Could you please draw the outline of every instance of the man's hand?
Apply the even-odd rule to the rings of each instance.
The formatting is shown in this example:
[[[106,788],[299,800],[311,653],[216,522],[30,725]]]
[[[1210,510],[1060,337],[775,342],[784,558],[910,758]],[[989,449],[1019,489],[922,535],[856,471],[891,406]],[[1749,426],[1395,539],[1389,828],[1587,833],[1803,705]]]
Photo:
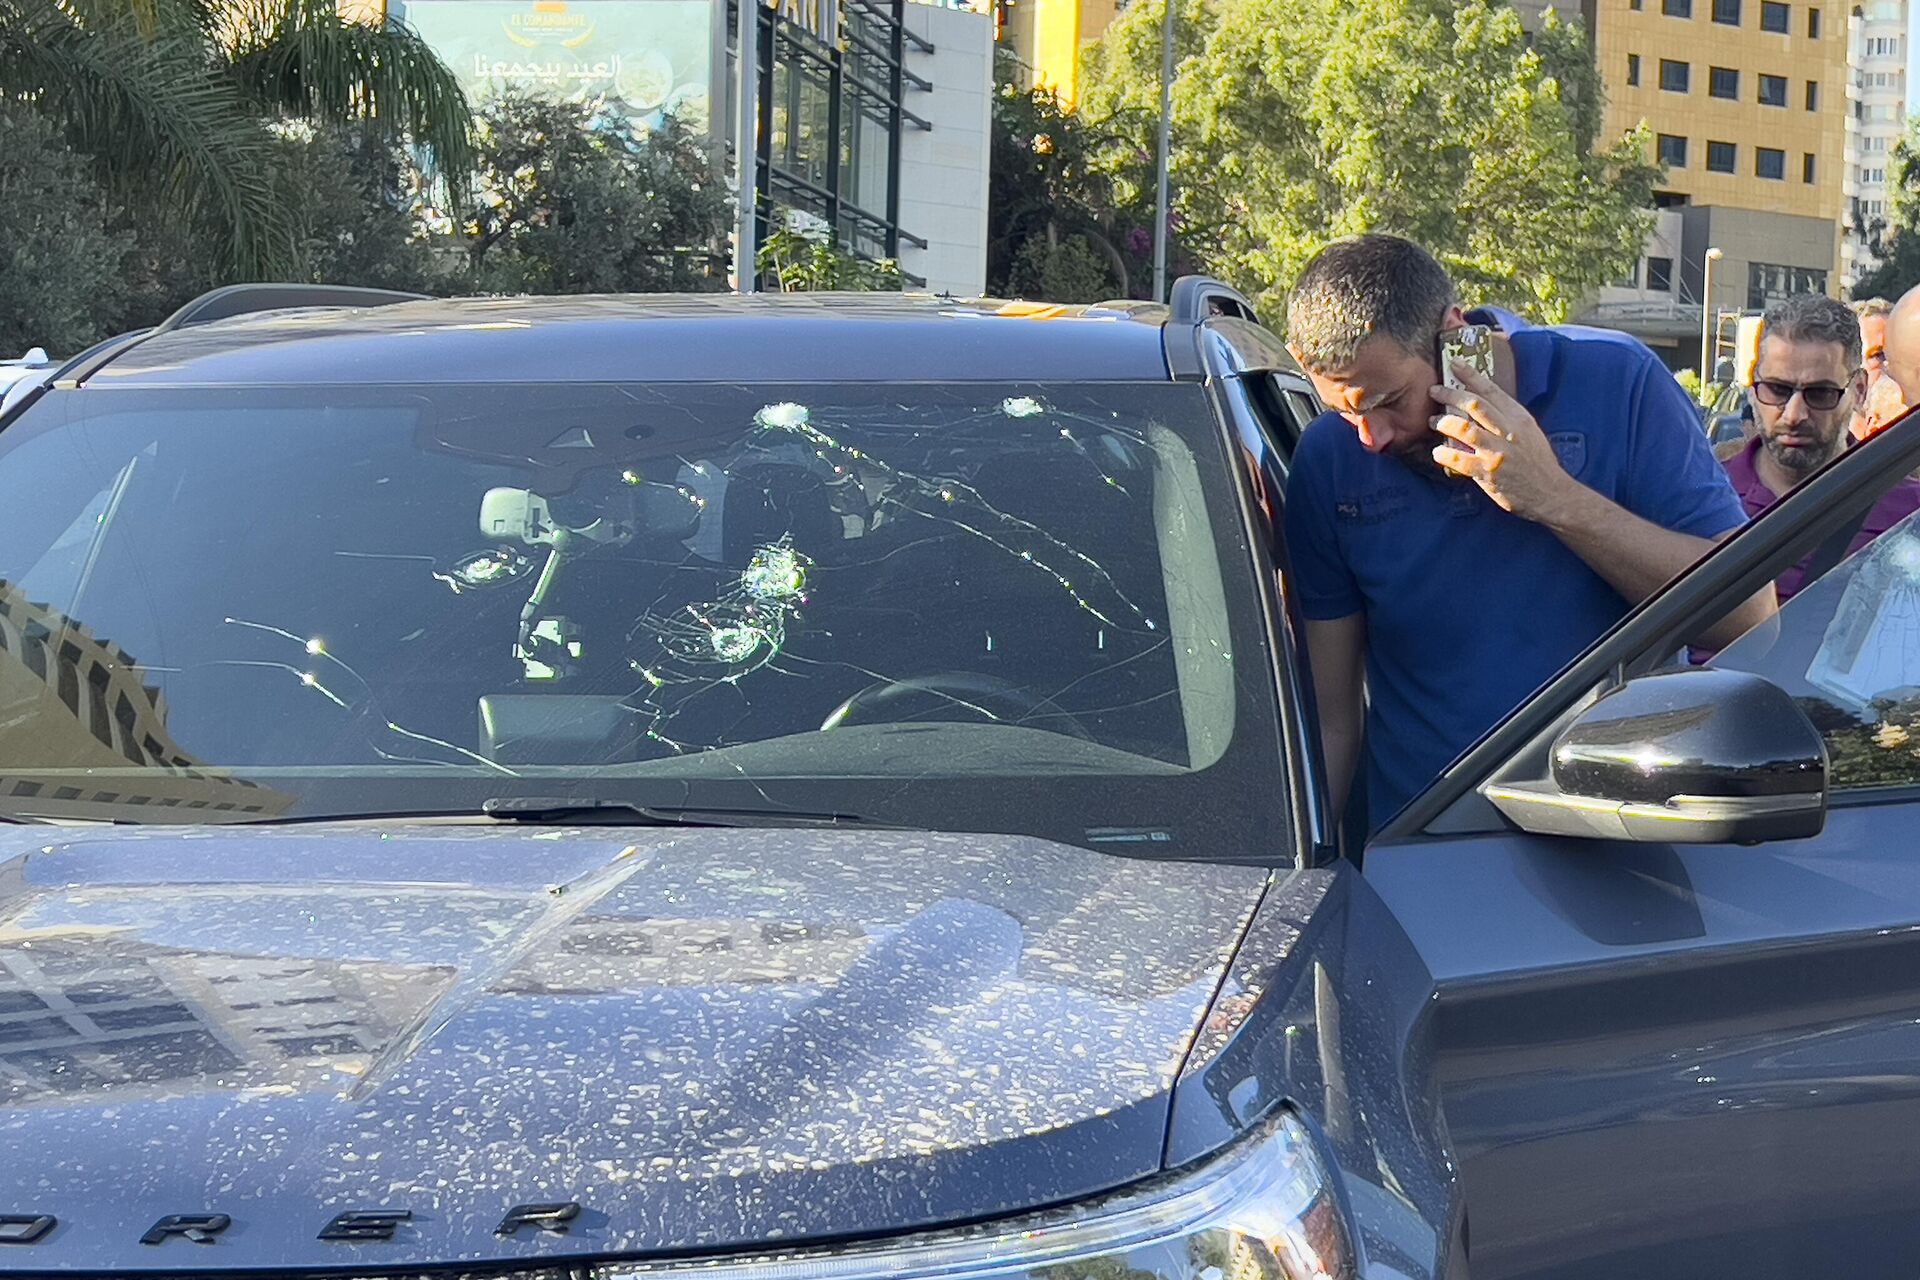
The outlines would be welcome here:
[[[1433,428],[1466,448],[1439,445],[1432,450],[1435,461],[1450,470],[1473,479],[1499,507],[1528,520],[1543,521],[1566,501],[1570,486],[1578,485],[1565,471],[1546,436],[1532,415],[1506,392],[1465,363],[1455,362],[1452,369],[1468,390],[1464,391],[1442,385],[1432,387],[1431,398],[1455,411],[1435,418]]]

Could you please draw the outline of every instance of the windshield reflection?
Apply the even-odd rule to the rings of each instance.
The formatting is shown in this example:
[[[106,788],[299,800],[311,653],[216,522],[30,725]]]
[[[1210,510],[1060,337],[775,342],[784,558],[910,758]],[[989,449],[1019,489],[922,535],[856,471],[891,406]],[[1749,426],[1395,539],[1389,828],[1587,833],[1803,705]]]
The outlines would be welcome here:
[[[108,391],[50,397],[0,439],[0,740],[1,796],[16,813],[179,821],[161,808],[234,818],[458,807],[423,801],[424,778],[459,778],[465,797],[531,794],[622,794],[610,779],[673,779],[640,799],[682,803],[697,783],[733,788],[742,806],[871,812],[872,804],[823,801],[789,782],[881,777],[922,789],[941,780],[1044,775],[1172,780],[1218,766],[1247,713],[1233,655],[1261,645],[1244,581],[1222,570],[1222,538],[1237,538],[1211,420],[1197,387],[1125,386],[497,387]],[[1129,843],[1168,838],[1122,813],[1073,814],[1072,833],[1115,830]],[[1250,754],[1269,750],[1270,714],[1254,697]],[[337,785],[350,778],[384,785],[380,799]]]

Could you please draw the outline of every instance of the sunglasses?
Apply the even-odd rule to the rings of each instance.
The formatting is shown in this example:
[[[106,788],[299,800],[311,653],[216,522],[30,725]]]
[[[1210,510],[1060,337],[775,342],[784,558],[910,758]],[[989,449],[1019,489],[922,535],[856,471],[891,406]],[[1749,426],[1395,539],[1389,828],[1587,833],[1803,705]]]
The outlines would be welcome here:
[[[1759,379],[1752,384],[1756,398],[1763,404],[1772,407],[1785,407],[1797,393],[1802,396],[1808,408],[1817,411],[1827,411],[1836,408],[1851,389],[1850,385],[1838,386],[1828,383],[1801,384],[1771,379]]]

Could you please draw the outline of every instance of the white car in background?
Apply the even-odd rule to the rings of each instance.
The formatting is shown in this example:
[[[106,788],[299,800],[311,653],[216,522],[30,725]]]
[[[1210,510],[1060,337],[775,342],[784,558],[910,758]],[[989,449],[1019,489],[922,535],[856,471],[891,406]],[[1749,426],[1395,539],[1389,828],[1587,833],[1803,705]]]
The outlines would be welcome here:
[[[32,384],[35,376],[51,371],[56,366],[44,348],[34,347],[17,359],[0,360],[0,410],[10,405],[16,397],[15,393],[24,394],[26,388]]]

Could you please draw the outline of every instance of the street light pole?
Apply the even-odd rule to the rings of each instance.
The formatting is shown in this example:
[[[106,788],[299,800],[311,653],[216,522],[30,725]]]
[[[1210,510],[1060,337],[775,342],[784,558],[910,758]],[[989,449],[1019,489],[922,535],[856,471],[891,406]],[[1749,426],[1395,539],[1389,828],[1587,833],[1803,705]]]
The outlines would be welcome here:
[[[737,166],[735,280],[736,291],[743,294],[757,291],[757,137],[758,115],[758,11],[761,0],[738,0],[737,28],[735,153]]]
[[[1708,247],[1703,260],[1703,282],[1701,296],[1701,319],[1700,394],[1704,403],[1709,384],[1710,362],[1715,344],[1712,329],[1712,299],[1711,288],[1713,263],[1725,256],[1719,247]]]
[[[1170,106],[1171,85],[1174,67],[1174,16],[1176,0],[1165,0],[1162,30],[1162,62],[1160,84],[1160,114],[1158,134],[1156,216],[1153,246],[1154,268],[1154,300],[1163,303],[1167,300],[1167,238],[1169,214]]]

